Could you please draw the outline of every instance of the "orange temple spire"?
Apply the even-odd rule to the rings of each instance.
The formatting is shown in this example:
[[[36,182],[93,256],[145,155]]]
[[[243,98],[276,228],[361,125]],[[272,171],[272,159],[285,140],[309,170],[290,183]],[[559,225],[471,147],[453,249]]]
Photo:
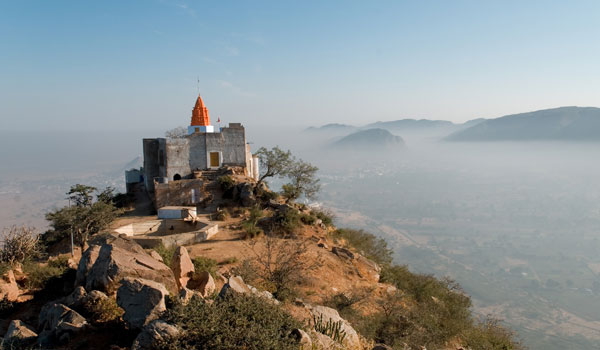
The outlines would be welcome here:
[[[210,119],[208,110],[205,105],[200,95],[199,94],[194,108],[192,112],[191,126],[210,126]]]

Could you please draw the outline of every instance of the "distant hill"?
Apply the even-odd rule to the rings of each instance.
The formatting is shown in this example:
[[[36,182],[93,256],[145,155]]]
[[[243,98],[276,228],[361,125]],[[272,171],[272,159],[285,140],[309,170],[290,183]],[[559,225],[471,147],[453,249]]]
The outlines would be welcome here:
[[[405,144],[402,137],[394,135],[387,130],[378,128],[370,129],[359,131],[344,137],[339,140],[334,142],[332,146],[339,148],[361,150],[387,149],[392,148],[403,147]]]
[[[357,129],[355,126],[345,124],[335,123],[331,123],[318,127],[310,127],[304,130],[309,132],[322,131],[348,132],[353,131]]]
[[[440,129],[451,129],[456,127],[456,125],[450,121],[422,119],[418,120],[414,119],[403,119],[399,120],[382,122],[380,121],[365,126],[365,128],[379,128],[389,130],[413,130]]]
[[[444,139],[448,141],[524,141],[543,140],[600,141],[600,108],[590,107],[561,107],[557,108],[504,116],[499,118],[486,120],[468,128],[455,132]]]

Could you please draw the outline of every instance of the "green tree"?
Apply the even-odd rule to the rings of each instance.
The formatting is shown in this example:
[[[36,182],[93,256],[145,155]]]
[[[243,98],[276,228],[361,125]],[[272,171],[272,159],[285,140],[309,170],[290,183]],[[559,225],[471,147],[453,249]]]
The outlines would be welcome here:
[[[74,205],[79,206],[87,206],[91,205],[93,198],[92,193],[97,190],[95,187],[85,185],[77,184],[72,186],[67,194],[70,201],[72,201]]]
[[[256,153],[259,157],[262,173],[258,180],[257,187],[267,178],[276,176],[281,177],[286,176],[295,160],[290,151],[283,151],[277,146],[268,151],[265,147],[261,147]]]
[[[108,200],[108,193],[113,192],[109,187],[98,195],[98,199],[94,203],[91,193],[96,190],[94,187],[77,184],[73,186],[67,194],[76,205],[68,206],[47,213],[46,217],[55,232],[60,237],[65,237],[72,234],[75,242],[83,249],[85,246],[89,237],[107,228],[114,219],[119,215],[121,211],[115,207],[111,200]]]
[[[290,181],[290,182],[282,186],[282,195],[286,200],[286,202],[294,201],[303,195],[309,199],[313,199],[320,189],[319,179],[316,177],[317,167],[301,160],[293,162],[287,171],[286,174]]]

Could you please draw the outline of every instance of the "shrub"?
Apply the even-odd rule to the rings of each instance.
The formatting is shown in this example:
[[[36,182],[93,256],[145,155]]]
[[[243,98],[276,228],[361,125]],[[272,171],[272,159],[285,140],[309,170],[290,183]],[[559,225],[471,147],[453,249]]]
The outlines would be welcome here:
[[[175,245],[168,246],[168,247],[161,243],[156,247],[153,249],[162,257],[163,261],[167,266],[171,266],[172,260],[174,255],[177,248]]]
[[[1,277],[4,273],[8,272],[11,268],[10,264],[4,262],[0,262],[0,275]]]
[[[211,277],[216,278],[216,273],[218,264],[216,260],[200,256],[192,259],[196,273],[199,273],[204,271],[208,272],[213,276]]]
[[[366,257],[382,265],[389,265],[392,261],[392,251],[388,248],[387,243],[384,239],[376,237],[372,234],[362,230],[346,229],[338,229],[333,234],[333,238],[343,238],[353,247],[362,253]]]
[[[118,306],[115,299],[108,297],[110,298],[101,298],[93,300],[89,300],[84,306],[85,310],[89,313],[92,319],[96,322],[103,323],[113,321],[118,319],[124,314],[124,310]]]
[[[329,226],[333,225],[333,214],[327,211],[323,210],[313,210],[313,215],[314,215],[319,219],[321,220],[324,225]]]
[[[258,226],[258,222],[260,218],[264,216],[262,209],[261,210],[259,206],[255,206],[250,209],[249,217],[241,224],[243,229],[246,234],[246,238],[253,238],[257,236],[263,232]]]
[[[245,234],[245,238],[247,238],[251,239],[256,237],[262,233],[262,230],[253,223],[251,222],[243,222],[242,224],[242,228]]]
[[[313,216],[308,214],[301,214],[300,219],[304,224],[309,225],[314,225],[317,219]]]
[[[26,261],[23,266],[23,272],[27,275],[26,286],[29,289],[42,289],[47,285],[50,280],[61,277],[69,268],[68,263],[68,259],[66,256],[62,256],[56,259],[50,260],[45,266],[32,261]]]
[[[223,191],[228,191],[232,189],[235,185],[235,181],[232,177],[228,175],[223,175],[225,176],[220,176],[217,180],[218,183]]]
[[[43,249],[40,243],[39,236],[33,228],[22,226],[21,227],[13,226],[7,229],[4,229],[1,235],[4,238],[1,243],[0,248],[0,263],[7,263],[11,265],[17,263],[22,263],[26,260],[39,258],[42,254]]]
[[[307,245],[304,241],[293,239],[280,239],[266,234],[263,241],[264,247],[257,249],[253,245],[251,248],[256,257],[249,263],[258,277],[257,279],[260,285],[269,291],[273,293],[276,298],[283,301],[296,297],[298,285],[304,281],[304,276],[321,264],[320,257],[308,259],[307,254]],[[258,243],[254,240],[253,244]]]
[[[230,216],[230,214],[227,208],[219,209],[221,208],[219,208],[214,215],[214,220],[221,221],[226,221]]]
[[[295,209],[291,208],[287,208],[280,210],[276,211],[275,215],[273,216],[273,220],[276,228],[280,229],[284,233],[293,233],[301,225],[300,216],[299,212]]]
[[[259,192],[259,197],[262,202],[268,202],[272,200],[275,200],[279,198],[279,194],[275,192],[273,192],[269,190],[263,190]]]
[[[264,299],[252,296],[230,294],[226,297],[208,301],[194,296],[187,305],[176,303],[172,309],[168,310],[165,316],[166,321],[178,325],[184,332],[179,337],[160,344],[159,348],[165,350],[178,349],[189,350],[193,349],[206,350],[297,350],[298,346],[292,335],[293,329],[300,328],[300,324],[281,308]]]
[[[525,348],[516,337],[514,332],[503,327],[498,320],[489,318],[477,324],[471,329],[466,332],[462,337],[466,346],[474,350],[521,350]]]
[[[393,284],[403,293],[398,297],[413,304],[410,308],[403,307],[401,303],[393,303],[387,300],[381,306],[382,312],[370,320],[371,334],[377,335],[376,340],[391,344],[400,339],[410,344],[419,344],[434,348],[472,328],[473,323],[469,309],[471,305],[471,299],[463,293],[458,284],[448,279],[439,280],[432,276],[411,273],[406,266],[387,266],[382,270],[381,281]]]

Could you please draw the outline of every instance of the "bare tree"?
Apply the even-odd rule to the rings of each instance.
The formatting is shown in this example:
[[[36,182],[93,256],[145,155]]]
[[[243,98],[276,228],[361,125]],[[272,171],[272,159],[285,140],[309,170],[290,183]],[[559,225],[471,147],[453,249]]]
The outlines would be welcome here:
[[[175,139],[179,138],[183,138],[187,136],[187,128],[182,126],[180,126],[166,131],[165,133],[165,137],[168,138]]]
[[[3,230],[2,235],[3,239],[0,245],[0,262],[7,263],[11,265],[17,263],[21,263],[27,259],[33,259],[39,257],[43,251],[38,235],[33,227],[19,226],[14,226]]]
[[[295,294],[295,289],[297,285],[303,281],[305,274],[317,268],[322,265],[322,261],[319,256],[315,259],[307,258],[308,250],[308,240],[280,238],[269,235],[265,235],[263,239],[251,241],[250,246],[255,255],[253,261],[257,275],[273,292],[278,299],[283,300]],[[265,245],[258,246],[259,242]]]

